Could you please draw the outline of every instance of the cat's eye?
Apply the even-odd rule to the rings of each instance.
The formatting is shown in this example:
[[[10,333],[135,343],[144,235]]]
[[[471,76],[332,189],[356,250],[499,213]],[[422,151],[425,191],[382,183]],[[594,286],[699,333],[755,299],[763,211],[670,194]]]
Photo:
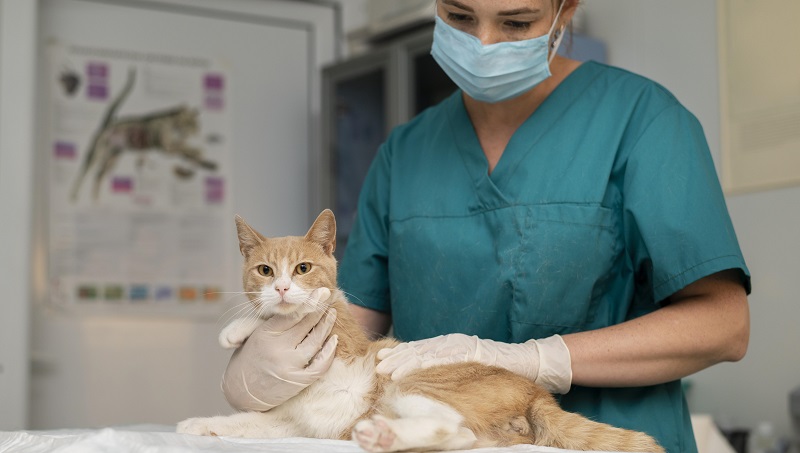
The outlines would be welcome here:
[[[258,273],[263,276],[270,277],[274,276],[273,275],[273,269],[270,267],[266,265],[259,265],[257,268]]]
[[[297,265],[295,270],[297,274],[301,274],[300,275],[308,273],[311,269],[311,264],[307,263],[301,263]]]

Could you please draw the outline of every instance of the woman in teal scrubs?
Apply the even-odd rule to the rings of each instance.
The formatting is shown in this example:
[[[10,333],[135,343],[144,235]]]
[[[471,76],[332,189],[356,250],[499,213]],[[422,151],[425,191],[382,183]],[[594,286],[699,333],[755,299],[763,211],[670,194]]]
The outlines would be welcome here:
[[[462,90],[394,131],[378,153],[362,189],[356,222],[339,271],[341,287],[351,295],[365,327],[383,335],[392,324],[396,336],[406,342],[457,333],[514,345],[559,335],[568,351],[572,379],[560,400],[563,407],[597,420],[650,433],[670,452],[697,451],[679,379],[716,363],[741,359],[747,347],[749,274],[741,254],[700,123],[667,90],[653,82],[623,70],[591,62],[581,64],[556,55],[549,64],[551,75],[521,94],[497,101],[488,75],[479,80],[459,66],[458,52],[473,51],[463,34],[473,35],[483,46],[501,42],[517,42],[548,35],[548,29],[561,30],[575,12],[576,2],[567,0],[559,14],[560,2],[545,0],[439,0],[434,56]],[[427,356],[438,345],[429,341],[400,353],[398,362],[409,363],[409,352]],[[432,363],[446,363],[461,339],[455,338]],[[505,63],[500,56],[491,67],[499,68]]]
[[[341,288],[352,295],[353,309],[364,327],[377,335],[389,332],[410,344],[382,353],[378,370],[398,376],[412,367],[475,359],[521,372],[559,394],[562,406],[596,420],[652,434],[670,453],[697,451],[679,379],[717,363],[740,360],[747,349],[749,273],[742,257],[700,123],[666,90],[652,81],[617,68],[555,56],[555,49],[578,4],[575,0],[438,0],[433,56],[461,88],[448,99],[395,130],[379,151],[363,186],[357,216],[339,272]],[[242,348],[243,363],[268,363],[249,352]],[[304,388],[300,386],[276,398],[283,401]],[[236,406],[237,392],[224,387],[229,400]],[[300,339],[317,320],[303,324]],[[314,382],[310,373],[302,384]],[[258,397],[271,391],[267,384]]]

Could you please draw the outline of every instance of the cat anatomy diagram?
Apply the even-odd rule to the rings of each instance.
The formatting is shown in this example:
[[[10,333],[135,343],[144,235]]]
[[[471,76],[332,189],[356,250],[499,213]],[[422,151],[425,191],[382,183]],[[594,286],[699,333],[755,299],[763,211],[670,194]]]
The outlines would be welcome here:
[[[115,49],[60,42],[54,39],[50,43],[48,116],[41,145],[48,158],[49,274],[51,302],[77,309],[145,312],[212,312],[214,304],[221,306],[221,290],[226,284],[226,277],[218,265],[226,260],[225,233],[231,217],[230,151],[231,101],[229,96],[230,72],[218,59],[205,56],[165,54],[153,49]]]
[[[198,110],[182,105],[158,111],[118,118],[116,113],[133,88],[136,80],[136,71],[130,68],[126,84],[118,96],[107,108],[99,128],[92,138],[70,192],[73,200],[78,198],[81,186],[88,174],[93,181],[92,198],[97,199],[102,184],[106,181],[120,155],[126,152],[139,153],[140,168],[147,152],[159,152],[181,158],[182,162],[175,164],[174,173],[176,178],[184,179],[193,177],[196,167],[211,171],[217,170],[217,163],[203,157],[202,149],[189,145],[188,139],[199,133]]]

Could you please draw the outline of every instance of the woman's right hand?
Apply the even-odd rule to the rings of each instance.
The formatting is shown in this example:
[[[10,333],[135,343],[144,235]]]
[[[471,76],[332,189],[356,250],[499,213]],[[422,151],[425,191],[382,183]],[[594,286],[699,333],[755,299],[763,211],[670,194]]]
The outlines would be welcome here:
[[[221,386],[226,399],[234,408],[244,411],[267,411],[285,402],[319,379],[331,366],[338,341],[337,335],[328,338],[336,318],[336,310],[331,308],[326,311],[315,311],[298,320],[292,320],[282,317],[272,317],[261,324],[240,348],[235,351],[224,374]],[[312,297],[322,298],[322,291],[315,291]]]

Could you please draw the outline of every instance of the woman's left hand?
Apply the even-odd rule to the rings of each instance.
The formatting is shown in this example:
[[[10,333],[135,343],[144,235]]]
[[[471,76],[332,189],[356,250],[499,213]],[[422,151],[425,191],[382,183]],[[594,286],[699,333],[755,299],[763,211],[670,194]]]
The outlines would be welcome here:
[[[403,343],[393,348],[382,349],[377,356],[381,361],[376,368],[377,373],[390,374],[393,380],[399,379],[416,369],[447,364],[469,362],[478,362],[486,365],[502,367],[527,377],[546,387],[550,392],[567,393],[571,383],[571,368],[569,351],[560,336],[556,335],[542,340],[531,340],[525,343],[517,344],[504,343],[461,334],[449,334],[428,339]]]

